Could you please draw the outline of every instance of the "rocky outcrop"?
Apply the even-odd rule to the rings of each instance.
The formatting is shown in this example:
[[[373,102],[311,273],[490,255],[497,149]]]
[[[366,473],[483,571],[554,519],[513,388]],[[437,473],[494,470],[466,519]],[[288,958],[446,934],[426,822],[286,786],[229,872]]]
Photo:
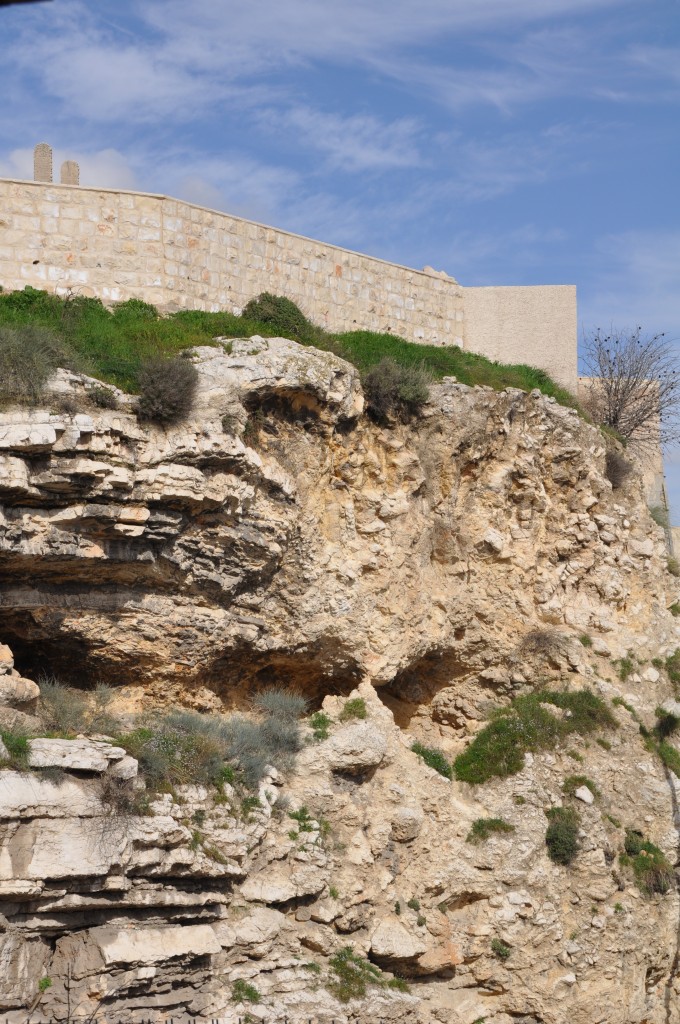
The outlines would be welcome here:
[[[468,388],[449,378],[437,385],[419,421],[382,427],[361,416],[362,392],[354,369],[336,357],[280,339],[253,338],[193,351],[201,383],[192,421],[166,430],[139,425],[124,395],[118,409],[78,413],[15,409],[0,414],[0,638],[14,649],[0,648],[0,729],[35,726],[37,686],[23,677],[44,669],[86,689],[102,679],[114,684],[123,712],[180,704],[215,714],[246,704],[253,691],[275,685],[296,688],[331,718],[327,738],[309,740],[286,779],[269,773],[254,811],[227,783],[220,792],[193,786],[133,808],[115,802],[115,786],[141,791],[135,760],[108,737],[34,738],[25,765],[0,769],[0,1011],[21,1020],[104,1014],[111,1020],[192,1016],[301,1021],[580,1024],[678,1021],[678,894],[644,895],[619,862],[625,827],[644,832],[675,865],[678,859],[677,779],[639,732],[653,728],[655,707],[673,699],[666,664],[680,637],[670,606],[678,597],[661,530],[649,518],[635,474],[616,492],[606,477],[603,439],[597,430],[541,394]],[[455,757],[483,725],[494,707],[540,684],[571,690],[588,687],[614,707],[619,727],[602,736],[528,755],[519,774],[475,787],[442,777],[410,749],[416,740]],[[562,805],[579,807],[581,853],[568,869],[546,856],[546,810]],[[361,999],[338,1001],[337,956],[348,946],[376,972]],[[475,844],[466,840],[478,818],[501,818],[512,828]],[[77,396],[88,383],[62,372],[54,387]],[[342,713],[347,695],[365,703],[365,720]],[[255,986],[260,1002],[243,1002],[244,986]],[[408,980],[409,993],[388,983],[394,976]],[[305,829],[291,815],[305,807]]]

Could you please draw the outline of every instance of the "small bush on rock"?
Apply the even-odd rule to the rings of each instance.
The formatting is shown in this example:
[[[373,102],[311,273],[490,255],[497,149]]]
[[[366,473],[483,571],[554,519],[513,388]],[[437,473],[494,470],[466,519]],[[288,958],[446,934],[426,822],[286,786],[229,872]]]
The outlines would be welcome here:
[[[566,866],[572,863],[578,853],[580,845],[578,837],[580,818],[577,812],[573,808],[563,807],[556,807],[548,811],[549,824],[546,833],[545,840],[549,857],[555,863]]]
[[[353,698],[346,701],[339,716],[341,721],[347,721],[353,719],[365,720],[367,716],[367,710],[364,698]]]
[[[258,989],[254,986],[241,979],[237,979],[232,986],[232,1000],[237,1003],[246,1003],[256,1004],[261,1001],[261,995]]]
[[[53,334],[38,326],[23,326],[15,328],[0,326],[0,407],[10,402],[35,405],[43,398],[44,389],[48,379],[58,367],[74,368],[74,355],[62,341]]]
[[[667,893],[675,883],[675,875],[671,865],[661,850],[652,843],[646,840],[640,831],[627,829],[624,846],[626,852],[620,855],[621,866],[632,868],[638,886],[646,895],[661,894]]]
[[[630,461],[623,456],[616,450],[613,449],[606,452],[605,461],[605,475],[612,485],[613,490],[621,488],[627,477],[632,471],[633,467]]]
[[[4,760],[6,766],[16,771],[22,772],[28,770],[29,746],[28,735],[14,730],[0,730],[0,739],[4,745],[8,756]]]
[[[411,747],[411,750],[421,757],[425,763],[447,779],[453,778],[453,768],[441,750],[437,748],[429,748],[418,742],[414,742]]]
[[[353,999],[365,997],[369,986],[392,989],[404,992],[410,991],[407,984],[402,978],[387,978],[379,968],[362,957],[355,954],[351,946],[346,946],[337,951],[329,960],[330,975],[325,987],[340,1001],[345,1003]]]
[[[499,959],[505,961],[510,957],[512,951],[510,946],[509,946],[501,940],[497,938],[493,938],[491,942],[491,949],[494,955]]]
[[[473,843],[479,843],[488,840],[493,834],[504,833],[510,833],[515,831],[515,827],[501,818],[479,818],[474,821],[470,830],[466,838],[466,842]]]
[[[288,721],[296,721],[304,715],[307,705],[306,699],[298,694],[282,689],[272,688],[256,695],[253,699],[253,704],[256,709],[268,716]]]
[[[322,741],[328,738],[329,734],[329,729],[332,722],[331,718],[323,712],[315,712],[309,719],[309,724],[313,731],[314,740]]]
[[[562,787],[564,794],[572,796],[575,794],[576,790],[582,787],[586,787],[596,799],[600,797],[600,792],[596,784],[590,779],[584,775],[571,775],[565,779]]]
[[[102,409],[114,410],[118,408],[118,400],[115,393],[109,388],[102,386],[92,386],[87,391],[87,397],[95,407]]]
[[[367,411],[380,423],[392,418],[406,420],[417,414],[429,398],[429,386],[432,378],[423,367],[413,366],[402,366],[387,356],[364,374],[362,379]]]
[[[523,769],[525,752],[554,748],[561,739],[573,733],[585,735],[599,728],[612,728],[616,726],[616,720],[603,701],[589,690],[569,692],[540,691],[514,700],[510,706],[496,711],[490,723],[480,731],[466,749],[454,761],[456,779],[475,784],[483,783],[494,777],[506,777],[517,773]],[[548,710],[550,703],[569,714],[559,718]]]
[[[198,381],[198,373],[195,366],[187,359],[179,357],[170,359],[155,359],[145,362],[139,372],[139,387],[140,391],[137,409],[138,419],[162,425],[171,425],[187,418],[192,408]]]

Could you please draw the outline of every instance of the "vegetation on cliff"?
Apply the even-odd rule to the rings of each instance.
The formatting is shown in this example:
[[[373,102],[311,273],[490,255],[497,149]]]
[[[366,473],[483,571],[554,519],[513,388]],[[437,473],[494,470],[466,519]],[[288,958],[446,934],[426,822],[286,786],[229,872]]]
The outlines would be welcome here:
[[[26,330],[43,332],[45,354],[40,372],[28,368],[29,378],[39,384],[54,366],[67,364],[130,392],[138,392],[140,370],[148,360],[175,356],[184,349],[199,345],[212,345],[214,337],[285,336],[304,344],[335,352],[367,374],[385,359],[409,372],[397,384],[399,400],[407,404],[422,394],[423,380],[454,376],[463,384],[488,386],[498,391],[511,386],[527,391],[537,388],[566,406],[575,406],[574,398],[541,370],[525,365],[504,365],[458,348],[415,344],[393,335],[360,330],[335,335],[315,325],[289,300],[266,293],[248,303],[240,317],[226,312],[184,311],[161,317],[153,306],[134,298],[107,309],[99,299],[76,296],[61,297],[28,287],[22,291],[0,294],[0,366],[10,351],[20,351]],[[31,398],[23,386],[13,393],[0,393],[0,400]]]

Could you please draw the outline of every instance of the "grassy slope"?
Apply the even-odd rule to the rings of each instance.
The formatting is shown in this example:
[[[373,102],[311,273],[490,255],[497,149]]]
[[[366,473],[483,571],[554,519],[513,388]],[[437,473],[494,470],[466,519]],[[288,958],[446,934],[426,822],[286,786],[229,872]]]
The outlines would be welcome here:
[[[137,300],[121,303],[111,312],[98,300],[79,297],[66,299],[28,288],[23,291],[0,294],[0,327],[31,325],[47,328],[65,341],[74,352],[77,365],[85,372],[129,391],[135,391],[139,366],[145,358],[161,355],[172,355],[191,346],[210,344],[215,336],[246,337],[253,335],[272,336],[285,333],[273,323],[264,323],[223,312],[186,311],[160,318],[154,308]],[[564,405],[575,406],[575,398],[542,371],[525,365],[508,365],[497,363],[459,348],[412,344],[399,337],[365,331],[331,334],[310,324],[298,341],[335,352],[365,371],[388,355],[401,365],[425,366],[436,380],[451,374],[467,385],[487,385],[497,390],[512,386],[527,391],[537,387]]]

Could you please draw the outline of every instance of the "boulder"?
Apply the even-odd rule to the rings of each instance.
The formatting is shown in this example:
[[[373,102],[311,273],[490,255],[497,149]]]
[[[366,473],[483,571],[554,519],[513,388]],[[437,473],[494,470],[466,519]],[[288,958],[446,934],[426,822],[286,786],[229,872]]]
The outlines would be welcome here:
[[[361,774],[381,764],[387,752],[387,744],[384,734],[369,722],[356,722],[348,725],[334,732],[326,746],[324,752],[333,771],[351,774]]]
[[[123,748],[113,746],[107,742],[87,739],[75,739],[71,740],[59,739],[39,738],[30,741],[29,764],[31,768],[49,768],[56,767],[69,770],[103,773],[109,768],[110,763],[122,760],[127,755]]]

